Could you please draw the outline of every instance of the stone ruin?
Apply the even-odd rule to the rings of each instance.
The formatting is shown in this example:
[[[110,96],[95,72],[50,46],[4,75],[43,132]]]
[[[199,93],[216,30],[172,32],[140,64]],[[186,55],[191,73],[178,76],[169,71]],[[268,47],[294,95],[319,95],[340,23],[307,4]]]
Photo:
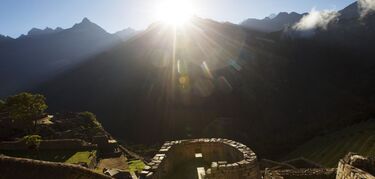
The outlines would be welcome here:
[[[186,178],[227,179],[225,178],[236,179],[256,179],[261,178],[261,175],[256,155],[252,150],[243,144],[236,142],[232,140],[216,138],[206,138],[202,139],[182,140],[166,142],[148,165],[141,173],[141,178],[163,179],[179,177],[180,179]]]
[[[119,147],[119,145],[117,141],[113,139],[109,136],[105,135],[97,135],[99,136],[94,136],[92,140],[94,141],[92,142],[98,146],[98,150],[100,151],[102,156],[109,157],[117,157],[121,155],[122,153]]]
[[[9,157],[0,155],[0,179],[36,179],[45,178],[52,179],[50,178],[57,179],[65,179],[69,178],[82,179],[111,179],[111,177],[100,174],[81,166],[63,163],[51,162],[36,160],[21,158]]]
[[[266,169],[264,172],[264,179],[335,179],[336,173],[336,169],[334,168],[304,168],[306,169],[300,168],[302,169],[286,169],[278,170]]]
[[[349,153],[347,156],[340,160],[338,165],[336,179],[348,179],[346,178],[355,179],[375,179],[375,158],[367,158],[353,153]]]
[[[182,179],[186,178],[207,179],[258,179],[262,178],[267,179],[375,179],[375,158],[366,158],[356,154],[350,153],[344,158],[339,161],[338,168],[325,168],[318,166],[307,168],[294,166],[287,164],[283,167],[266,168],[261,171],[260,164],[254,152],[248,147],[232,140],[216,138],[204,138],[202,139],[196,139],[172,141],[165,142],[159,151],[147,165],[141,173],[140,179],[172,179],[177,178]],[[278,162],[273,162],[271,166],[276,165]]]

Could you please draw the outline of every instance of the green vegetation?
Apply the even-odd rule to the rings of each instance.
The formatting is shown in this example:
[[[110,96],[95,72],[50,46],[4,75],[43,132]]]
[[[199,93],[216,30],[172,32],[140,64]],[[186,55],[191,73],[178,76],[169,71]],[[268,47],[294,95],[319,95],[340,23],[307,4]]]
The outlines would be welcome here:
[[[101,128],[102,128],[101,124],[98,121],[96,117],[93,113],[86,111],[84,112],[82,112],[78,113],[78,116],[85,119],[89,122],[92,123],[90,124],[96,127]]]
[[[91,157],[96,155],[96,151],[79,151],[59,150],[55,150],[51,151],[40,151],[36,152],[30,151],[0,151],[0,154],[4,154],[5,155],[14,157],[27,158],[39,160],[49,161],[54,162],[75,163],[84,162],[84,163],[88,163]]]
[[[83,152],[78,152],[76,153],[67,160],[66,159],[65,163],[75,164],[73,163],[84,163],[88,164],[89,163],[91,158],[94,156],[96,156],[96,151],[81,151]]]
[[[8,127],[13,127],[17,126],[22,128],[26,128],[30,129],[34,124],[34,133],[36,130],[36,120],[40,119],[40,118],[44,113],[48,106],[45,102],[45,98],[43,95],[37,94],[25,93],[21,93],[16,95],[8,97],[5,102],[1,102],[0,109],[2,114],[7,118],[11,120],[14,125]]]
[[[305,144],[301,146],[296,150],[288,155],[286,159],[289,159],[301,156],[328,167],[335,167],[340,159],[344,156],[349,152],[355,152],[365,156],[375,156],[375,120],[371,120],[369,121],[360,123],[325,136],[320,136],[313,139]]]
[[[145,166],[145,164],[140,160],[133,160],[128,162],[128,166],[129,168],[127,169],[131,172],[142,171]]]
[[[42,138],[40,137],[42,136],[36,135],[27,135],[29,136],[24,136],[22,140],[26,141],[26,144],[30,146],[28,147],[33,150],[37,150],[38,149]]]

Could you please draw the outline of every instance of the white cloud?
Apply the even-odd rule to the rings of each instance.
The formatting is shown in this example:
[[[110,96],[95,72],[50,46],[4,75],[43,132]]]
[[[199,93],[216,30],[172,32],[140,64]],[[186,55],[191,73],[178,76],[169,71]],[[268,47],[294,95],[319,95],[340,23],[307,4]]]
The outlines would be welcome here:
[[[313,8],[309,14],[304,16],[300,21],[293,26],[293,27],[295,30],[304,31],[309,31],[314,30],[319,28],[322,29],[326,29],[329,23],[334,20],[339,16],[339,13],[335,11],[331,10],[328,10],[318,11],[314,9]]]
[[[358,0],[359,7],[361,15],[362,18],[372,12],[375,11],[375,0]]]

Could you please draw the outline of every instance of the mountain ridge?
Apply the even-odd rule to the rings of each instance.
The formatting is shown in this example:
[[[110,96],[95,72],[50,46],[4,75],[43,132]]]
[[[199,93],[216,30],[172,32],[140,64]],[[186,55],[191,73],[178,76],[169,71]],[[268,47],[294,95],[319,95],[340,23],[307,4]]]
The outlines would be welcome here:
[[[374,65],[371,54],[367,53],[375,40],[371,36],[364,42],[356,37],[371,34],[371,26],[360,26],[360,20],[339,21],[325,30],[317,31],[317,35],[307,39],[282,39],[283,31],[272,33],[255,32],[238,25],[197,18],[192,20],[195,28],[185,27],[184,31],[174,31],[160,24],[154,24],[129,42],[123,43],[108,51],[92,58],[86,63],[63,75],[42,85],[37,91],[46,95],[51,102],[51,108],[77,111],[88,110],[96,113],[110,132],[119,137],[133,142],[144,143],[157,142],[177,138],[222,136],[250,143],[260,155],[273,156],[288,152],[292,148],[329,126],[340,127],[357,120],[364,119],[370,115],[373,102],[365,99],[372,99],[371,86],[371,72],[365,69]],[[358,42],[360,46],[354,43],[345,47],[336,45],[339,41],[335,37],[348,37],[351,33],[349,42]],[[353,23],[356,27],[354,31],[346,30],[347,23]],[[280,133],[280,138],[275,138],[273,131]],[[174,46],[173,37],[176,32],[177,42]],[[138,132],[144,130],[144,126],[148,126],[145,134]],[[290,15],[282,13],[279,18]],[[356,59],[361,54],[361,61]],[[176,63],[174,71],[172,63]],[[176,58],[171,57],[175,52]]]
[[[40,83],[80,63],[89,57],[105,50],[121,42],[121,38],[107,32],[102,28],[86,18],[84,18],[81,22],[74,25],[70,28],[61,30],[60,28],[53,29],[49,28],[42,30],[34,28],[29,31],[28,35],[24,35],[16,39],[10,39],[0,40],[0,44],[3,48],[0,49],[0,65],[5,69],[0,71],[0,81],[4,84],[0,88],[0,96],[5,96],[21,90],[27,90]],[[9,81],[9,77],[13,79]]]
[[[276,15],[272,18],[267,17],[263,19],[258,19],[250,18],[240,23],[241,26],[254,30],[256,30],[264,32],[273,32],[283,30],[286,26],[294,24],[300,20],[305,14],[299,14],[295,12],[289,12],[291,13],[284,12],[280,12],[280,13]]]
[[[58,27],[54,29],[47,27],[45,29],[33,28],[29,31],[28,30],[27,36],[37,36],[56,33],[63,31],[65,29],[63,29],[59,27]]]

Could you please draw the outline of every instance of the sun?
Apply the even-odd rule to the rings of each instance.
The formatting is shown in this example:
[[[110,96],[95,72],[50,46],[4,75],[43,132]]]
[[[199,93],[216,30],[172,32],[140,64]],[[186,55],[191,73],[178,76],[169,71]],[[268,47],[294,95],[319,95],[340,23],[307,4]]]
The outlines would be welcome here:
[[[189,0],[165,0],[165,1],[161,3],[157,11],[157,16],[158,20],[162,21],[165,23],[172,25],[182,25],[189,21],[192,16],[193,16],[194,10],[192,4]]]

